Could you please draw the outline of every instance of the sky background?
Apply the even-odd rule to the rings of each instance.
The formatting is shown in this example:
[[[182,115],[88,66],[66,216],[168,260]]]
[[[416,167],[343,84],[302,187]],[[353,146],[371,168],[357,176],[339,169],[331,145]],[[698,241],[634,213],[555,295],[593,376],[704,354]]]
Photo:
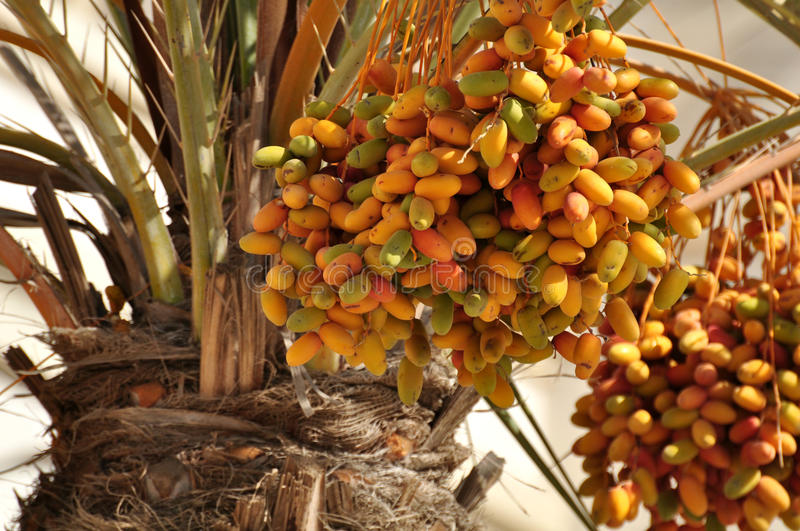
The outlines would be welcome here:
[[[505,472],[481,510],[489,530],[549,530],[579,529],[580,524],[490,411],[480,402],[459,436],[474,449],[472,458],[464,467],[465,472],[491,450],[506,461]],[[727,60],[797,92],[800,87],[797,47],[734,0],[719,0]],[[516,376],[535,415],[555,449],[576,485],[585,478],[578,459],[568,456],[572,441],[583,433],[568,422],[576,399],[587,392],[587,384],[572,377],[572,367],[549,359]],[[21,385],[0,396],[0,471],[19,465],[46,448],[47,417],[36,401],[22,396],[26,389]],[[36,360],[48,355],[40,342],[30,336],[44,330],[38,315],[21,288],[5,282],[14,278],[0,266],[0,348],[19,344]],[[660,0],[655,3],[686,47],[719,58],[720,52],[713,0]],[[4,62],[0,61],[0,123],[23,123],[41,135],[57,141],[58,136],[33,99],[9,71]],[[67,0],[69,39],[97,73],[103,75],[103,28],[88,0]],[[14,491],[25,496],[38,472],[33,466],[0,473],[0,525],[9,525],[18,509]],[[623,31],[667,42],[674,42],[651,8],[644,8]],[[84,236],[76,237],[86,273],[100,291],[108,284],[108,277],[95,250]],[[687,136],[708,105],[690,95],[681,95],[675,100],[679,111],[676,123]],[[0,183],[0,206],[31,212],[29,189]],[[42,235],[36,230],[13,230],[46,264],[54,264]],[[124,66],[109,49],[110,79],[115,79],[120,93],[128,93]],[[67,101],[49,70],[34,57],[28,62],[49,81],[45,83],[58,101]],[[676,72],[677,64],[649,53],[631,49],[628,56]],[[70,198],[74,205],[92,219],[98,219],[96,207],[86,198]],[[683,262],[694,263],[702,259],[700,243],[689,248]],[[0,27],[19,30],[6,10],[0,6]],[[13,380],[8,369],[0,363],[0,390]],[[684,63],[680,65],[685,74],[699,81],[698,73]],[[667,151],[676,157],[684,143],[680,140]],[[145,109],[140,95],[133,93],[133,105],[139,109]],[[641,530],[648,524],[642,518],[628,528]],[[511,412],[521,426],[527,426],[518,409]],[[722,76],[706,71],[707,76],[722,84]],[[616,0],[609,2],[611,8],[620,3]],[[78,130],[87,139],[86,131]]]

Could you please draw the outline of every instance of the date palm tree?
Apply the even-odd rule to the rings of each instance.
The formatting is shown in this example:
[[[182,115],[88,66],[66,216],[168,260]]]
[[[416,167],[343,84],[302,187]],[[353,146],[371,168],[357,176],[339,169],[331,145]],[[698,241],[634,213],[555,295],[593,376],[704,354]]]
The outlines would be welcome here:
[[[426,371],[426,386],[418,406],[403,406],[396,398],[391,375],[377,381],[355,371],[314,374],[284,367],[284,335],[262,318],[258,290],[267,263],[241,253],[234,243],[249,230],[254,212],[273,195],[275,177],[250,165],[254,150],[267,143],[281,143],[290,123],[312,96],[338,101],[356,79],[372,40],[378,2],[329,0],[295,3],[279,0],[109,0],[102,5],[90,1],[106,25],[106,53],[117,53],[129,67],[126,90],[115,89],[104,71],[94,76],[68,41],[60,20],[69,18],[68,3],[49,10],[37,0],[5,0],[23,30],[0,30],[3,58],[33,94],[61,137],[56,143],[22,127],[0,127],[0,179],[32,187],[36,215],[0,210],[0,259],[22,283],[50,330],[43,337],[64,362],[64,373],[46,381],[22,349],[8,349],[4,357],[51,416],[53,471],[41,475],[35,494],[20,503],[22,529],[193,528],[267,529],[367,528],[442,529],[474,527],[473,507],[497,477],[500,461],[488,459],[454,491],[453,472],[468,454],[452,435],[479,397],[455,385],[443,355]],[[692,145],[695,169],[704,169],[798,123],[799,112],[794,111],[762,123],[752,112],[740,125],[752,127],[710,147],[699,137]],[[496,412],[587,527],[590,519],[565,475],[559,479],[507,413]],[[54,272],[43,267],[4,227],[42,227],[56,260]],[[113,285],[97,287],[86,274],[72,236],[85,233],[97,248]],[[20,58],[22,54],[43,58],[69,98],[69,107],[61,108]],[[481,13],[480,1],[455,3],[451,40],[456,47],[468,48],[467,23]],[[89,218],[69,219],[61,207],[71,193],[93,198],[102,212],[103,228]],[[609,17],[617,29],[648,2],[625,0]],[[777,98],[789,96],[750,74],[744,80]],[[130,100],[134,92],[146,100],[146,112],[136,112]],[[632,40],[666,55],[679,53],[667,46]],[[90,149],[76,132],[72,114],[90,135]],[[785,18],[774,24],[783,32],[798,32]],[[520,401],[531,424],[544,437],[525,403]],[[709,101],[713,93],[697,88],[695,94]],[[153,181],[166,192],[163,201],[154,191]],[[404,6],[396,2],[399,30]],[[549,458],[559,463],[548,444]]]

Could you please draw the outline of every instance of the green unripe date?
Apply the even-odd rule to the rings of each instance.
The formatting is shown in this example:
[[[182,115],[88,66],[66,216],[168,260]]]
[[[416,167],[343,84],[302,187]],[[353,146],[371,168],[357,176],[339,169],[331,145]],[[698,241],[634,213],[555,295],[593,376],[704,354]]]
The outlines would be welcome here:
[[[355,168],[362,169],[372,167],[385,158],[385,155],[388,148],[388,144],[386,140],[382,138],[375,138],[362,143],[356,146],[348,152],[346,158],[347,164]]]
[[[486,97],[495,95],[504,92],[508,87],[509,82],[505,73],[499,70],[470,73],[466,75],[459,81],[458,86],[462,93],[469,96],[480,97]]]
[[[473,20],[469,27],[468,32],[471,37],[477,40],[493,42],[503,37],[506,30],[506,28],[500,21],[493,17],[489,16],[484,16]]]

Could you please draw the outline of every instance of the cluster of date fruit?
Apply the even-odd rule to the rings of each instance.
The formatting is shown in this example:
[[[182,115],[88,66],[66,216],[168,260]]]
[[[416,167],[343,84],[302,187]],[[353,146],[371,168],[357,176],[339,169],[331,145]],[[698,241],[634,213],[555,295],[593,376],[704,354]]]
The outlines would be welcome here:
[[[579,335],[574,362],[577,377],[588,379],[600,361],[601,341],[590,329],[607,319],[617,334],[631,340],[639,334],[636,319],[621,293],[631,284],[644,281],[652,269],[663,271],[657,302],[665,307],[677,301],[688,282],[688,273],[669,265],[674,237],[696,238],[702,229],[698,217],[679,200],[700,187],[697,174],[681,162],[664,157],[667,144],[677,140],[675,99],[679,87],[668,79],[644,78],[633,68],[610,69],[606,61],[625,56],[626,45],[594,16],[565,22],[543,8],[528,12],[519,1],[491,1],[489,12],[473,22],[468,33],[485,46],[468,58],[456,79],[432,78],[405,87],[403,69],[382,58],[369,65],[365,95],[350,108],[316,100],[291,125],[288,146],[265,146],[254,155],[255,166],[274,169],[281,193],[255,214],[253,231],[239,243],[246,252],[276,256],[261,294],[264,313],[274,323],[300,335],[287,351],[287,363],[328,365],[341,357],[378,375],[387,370],[386,351],[402,340],[406,352],[398,371],[398,392],[404,403],[417,401],[432,346],[450,350],[460,383],[471,386],[500,406],[510,406],[514,398],[507,380],[514,362],[533,363],[553,354],[551,338],[568,329]],[[424,307],[431,307],[429,327],[419,319]]]

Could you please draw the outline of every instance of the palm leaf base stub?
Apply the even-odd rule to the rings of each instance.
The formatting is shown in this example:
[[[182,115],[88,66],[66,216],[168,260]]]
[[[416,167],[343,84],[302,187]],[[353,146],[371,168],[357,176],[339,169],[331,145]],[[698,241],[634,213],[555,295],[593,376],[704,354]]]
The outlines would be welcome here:
[[[314,415],[304,417],[291,377],[285,372],[276,373],[264,390],[219,398],[205,398],[197,393],[199,353],[136,329],[127,334],[85,328],[52,331],[47,338],[67,363],[67,370],[51,381],[30,375],[24,382],[52,415],[54,472],[41,474],[35,493],[22,503],[21,529],[254,529],[473,529],[478,524],[456,500],[452,489],[454,471],[469,453],[454,441],[452,432],[478,398],[457,388],[442,364],[429,366],[425,387],[418,405],[407,407],[398,400],[391,369],[379,382],[352,370],[336,375],[313,375],[316,388],[307,393]],[[32,368],[22,350],[11,348],[5,358],[19,372]],[[152,408],[133,398],[144,383],[158,390]]]

